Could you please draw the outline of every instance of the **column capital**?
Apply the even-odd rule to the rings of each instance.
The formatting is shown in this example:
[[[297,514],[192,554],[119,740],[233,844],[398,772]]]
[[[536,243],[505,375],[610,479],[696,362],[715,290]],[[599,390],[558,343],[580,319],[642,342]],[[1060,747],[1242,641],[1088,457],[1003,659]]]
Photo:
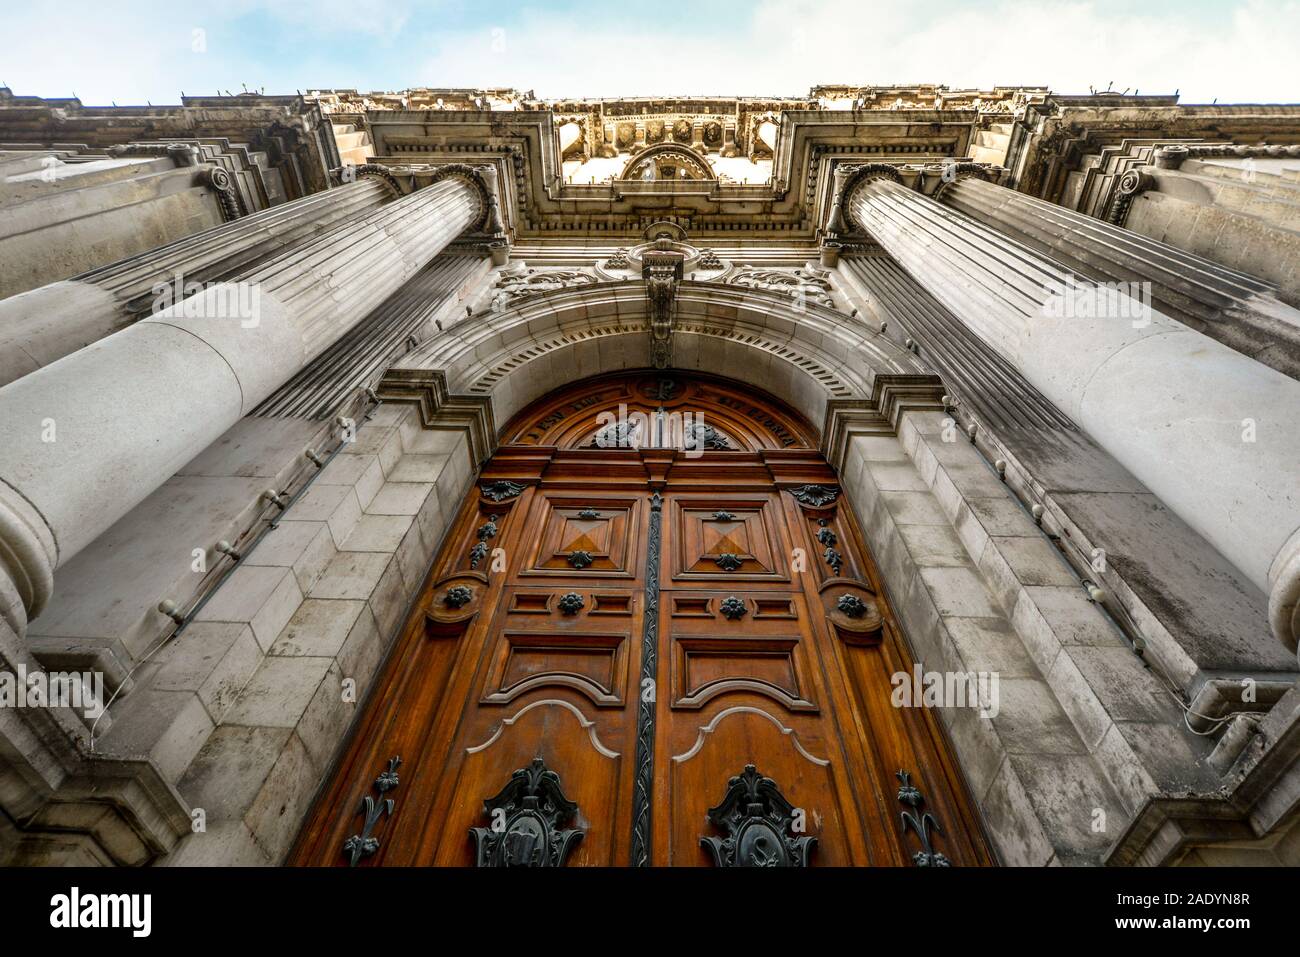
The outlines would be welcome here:
[[[982,162],[948,160],[943,162],[920,164],[895,164],[879,162],[859,163],[844,163],[834,166],[832,200],[825,231],[829,238],[834,239],[849,233],[864,231],[861,225],[853,219],[853,196],[864,184],[881,179],[888,180],[938,200],[949,186],[959,181],[972,178],[996,184],[1005,172],[1002,167]]]
[[[394,199],[400,199],[407,193],[388,167],[381,164],[369,163],[362,164],[347,164],[334,168],[329,171],[332,182],[336,185],[346,185],[357,181],[358,177],[373,177],[384,183],[389,189]]]
[[[504,235],[505,229],[501,214],[498,196],[499,180],[496,168],[489,164],[475,165],[457,163],[438,166],[430,179],[430,184],[453,176],[464,179],[478,192],[481,206],[479,214],[467,230],[473,233],[486,233],[494,237]]]
[[[878,178],[885,178],[902,185],[902,176],[896,165],[885,163],[844,163],[834,167],[833,196],[825,231],[831,237],[838,237],[860,228],[853,222],[848,205],[848,199],[860,184]]]

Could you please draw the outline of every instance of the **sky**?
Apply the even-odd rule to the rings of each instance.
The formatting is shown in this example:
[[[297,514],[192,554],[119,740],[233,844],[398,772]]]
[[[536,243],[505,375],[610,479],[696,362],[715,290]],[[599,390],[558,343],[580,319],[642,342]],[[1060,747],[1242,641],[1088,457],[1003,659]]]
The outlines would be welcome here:
[[[455,0],[223,0],[217,3],[168,0],[12,0],[0,22],[0,83],[19,95],[78,96],[86,105],[176,103],[180,96],[258,90],[279,95],[312,88],[513,87],[546,98],[640,95],[805,95],[813,85],[941,83],[956,88],[1043,84],[1060,93],[1086,93],[1091,88],[1180,94],[1183,103],[1300,102],[1300,0],[1091,0],[991,0],[983,2],[944,0],[692,0],[676,3],[621,0],[517,3]]]

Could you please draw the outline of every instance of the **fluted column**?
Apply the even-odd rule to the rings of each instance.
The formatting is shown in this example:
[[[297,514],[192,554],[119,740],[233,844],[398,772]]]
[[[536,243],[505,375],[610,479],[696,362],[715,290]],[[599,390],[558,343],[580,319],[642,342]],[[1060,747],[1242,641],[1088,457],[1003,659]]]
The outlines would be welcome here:
[[[159,286],[164,307],[181,298],[175,285],[240,280],[259,262],[340,223],[367,214],[394,196],[393,188],[380,178],[366,176],[355,182],[274,207],[77,276],[0,300],[0,387],[119,330],[146,314],[159,298],[154,289]]]
[[[447,176],[354,222],[344,224],[267,262],[242,282],[220,284],[0,388],[0,561],[9,575],[0,575],[0,610],[20,634],[48,600],[54,570],[108,528],[416,273],[462,232],[489,219],[488,194],[470,174]]]
[[[1044,395],[1075,420],[1170,507],[1270,595],[1270,614],[1277,636],[1294,651],[1297,603],[1300,587],[1300,435],[1300,383],[1156,311],[1094,309],[1070,291],[1078,281],[1062,264],[990,227],[885,177],[859,183],[843,205],[848,214],[924,287],[977,334],[1014,364]]]
[[[1163,312],[1243,353],[1296,378],[1300,378],[1300,312],[1277,298],[1275,285],[1149,237],[1043,200],[971,176],[942,187],[939,201],[1019,241],[1090,278],[1114,282],[1150,282],[1152,296]]]

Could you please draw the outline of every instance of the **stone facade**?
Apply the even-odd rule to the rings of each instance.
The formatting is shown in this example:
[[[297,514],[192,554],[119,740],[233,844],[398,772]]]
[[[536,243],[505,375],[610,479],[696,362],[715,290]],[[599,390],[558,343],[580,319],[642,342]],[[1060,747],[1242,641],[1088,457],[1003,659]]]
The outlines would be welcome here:
[[[89,675],[101,701],[0,708],[0,863],[277,864],[285,859],[460,505],[511,416],[553,389],[604,373],[657,367],[707,371],[771,393],[811,421],[871,547],[916,659],[926,670],[995,672],[1002,680],[998,713],[942,708],[941,717],[995,853],[1005,865],[1300,863],[1300,485],[1300,252],[1295,243],[1300,106],[1181,106],[1174,97],[1060,96],[1040,87],[961,91],[929,87],[818,87],[805,97],[541,101],[518,90],[311,91],[307,96],[187,98],[180,107],[102,108],[0,94],[0,419],[0,672]]]

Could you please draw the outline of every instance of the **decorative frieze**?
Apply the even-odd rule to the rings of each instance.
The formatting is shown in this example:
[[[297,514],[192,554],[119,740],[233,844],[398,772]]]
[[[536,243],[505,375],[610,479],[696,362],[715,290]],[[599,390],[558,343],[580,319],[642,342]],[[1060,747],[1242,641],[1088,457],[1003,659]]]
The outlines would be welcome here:
[[[790,270],[754,267],[741,267],[727,277],[726,281],[731,284],[749,288],[755,288],[789,294],[799,307],[809,302],[829,308],[835,307],[830,279],[830,270],[811,266]]]
[[[598,280],[592,273],[581,269],[558,269],[542,270],[527,267],[522,264],[514,264],[500,273],[494,287],[495,291],[491,301],[492,308],[497,310],[510,308],[522,301],[541,293],[593,284]]]
[[[1158,148],[1154,155],[1154,163],[1158,168],[1178,170],[1187,159],[1214,158],[1236,158],[1283,159],[1300,157],[1300,144],[1268,144],[1246,145],[1231,143],[1185,143],[1172,144]]]

